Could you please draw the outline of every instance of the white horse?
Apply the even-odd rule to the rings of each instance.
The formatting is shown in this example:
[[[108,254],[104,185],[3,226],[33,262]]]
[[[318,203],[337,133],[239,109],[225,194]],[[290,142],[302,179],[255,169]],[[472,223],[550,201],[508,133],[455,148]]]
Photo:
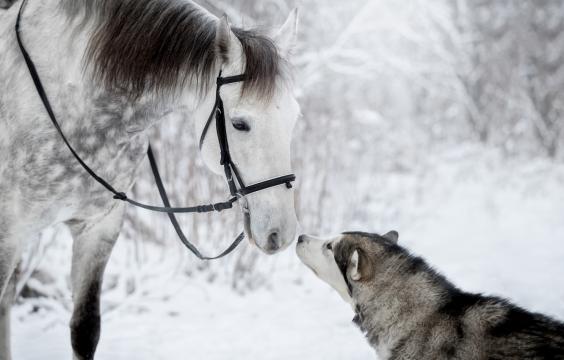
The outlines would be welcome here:
[[[285,64],[296,38],[298,14],[294,11],[272,40],[253,31],[232,28],[225,19],[218,19],[194,3],[184,0],[28,0],[21,22],[21,37],[36,66],[57,117],[67,138],[88,165],[118,189],[127,190],[133,186],[137,167],[144,159],[148,144],[147,131],[172,110],[190,114],[197,136],[201,134],[215,99],[215,79],[221,70],[224,76],[246,74],[245,82],[224,86],[221,91],[226,111],[231,155],[246,183],[254,183],[291,172],[290,147],[292,131],[299,112]],[[68,225],[74,238],[71,274],[74,308],[70,325],[74,359],[93,359],[100,332],[100,290],[104,269],[122,225],[125,203],[117,200],[89,176],[70,153],[48,118],[16,42],[15,26],[19,3],[0,13],[0,235],[0,360],[10,360],[9,310],[13,295],[13,274],[25,241],[32,238],[45,227],[62,222]],[[246,236],[268,255],[285,249],[294,239],[297,225],[293,191],[279,185],[248,196],[249,222]],[[208,135],[201,150],[204,161],[214,173],[223,174],[219,162],[218,139]]]

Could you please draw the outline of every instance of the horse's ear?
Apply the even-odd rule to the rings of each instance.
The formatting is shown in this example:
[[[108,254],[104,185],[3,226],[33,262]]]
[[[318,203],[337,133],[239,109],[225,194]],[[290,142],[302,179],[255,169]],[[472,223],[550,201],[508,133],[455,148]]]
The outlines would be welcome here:
[[[222,63],[225,64],[229,62],[230,58],[230,53],[233,47],[233,39],[230,22],[225,14],[219,19],[219,23],[216,34],[216,49],[222,60]]]
[[[291,56],[292,52],[295,47],[297,43],[297,39],[299,22],[299,12],[297,8],[292,10],[292,11],[285,22],[277,33],[274,37],[274,40],[283,58],[287,58]]]

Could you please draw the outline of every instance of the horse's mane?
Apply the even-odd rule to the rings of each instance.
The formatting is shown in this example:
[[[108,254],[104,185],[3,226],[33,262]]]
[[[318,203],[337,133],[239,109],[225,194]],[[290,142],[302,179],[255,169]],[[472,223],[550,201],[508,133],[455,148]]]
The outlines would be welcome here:
[[[218,44],[216,40],[218,21],[195,4],[184,0],[62,0],[62,7],[71,19],[83,17],[82,23],[94,22],[94,31],[89,42],[85,60],[87,65],[93,70],[94,77],[109,88],[126,90],[135,98],[148,91],[159,93],[170,93],[189,83],[197,87],[201,94],[206,92],[215,77],[219,62],[226,56],[225,44]],[[261,97],[268,97],[273,93],[277,78],[282,72],[281,68],[284,62],[272,40],[255,31],[231,28],[241,43],[244,54],[246,80],[243,86],[243,92],[252,92]]]

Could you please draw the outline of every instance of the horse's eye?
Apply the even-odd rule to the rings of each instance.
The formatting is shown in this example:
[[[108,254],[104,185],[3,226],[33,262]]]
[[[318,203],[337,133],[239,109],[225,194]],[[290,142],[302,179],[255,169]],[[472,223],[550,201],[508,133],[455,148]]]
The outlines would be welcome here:
[[[327,243],[325,246],[326,249],[328,250],[332,250],[332,243]]]
[[[243,131],[247,132],[251,130],[249,125],[248,124],[244,119],[239,118],[236,118],[232,119],[232,124],[235,129],[239,131]]]

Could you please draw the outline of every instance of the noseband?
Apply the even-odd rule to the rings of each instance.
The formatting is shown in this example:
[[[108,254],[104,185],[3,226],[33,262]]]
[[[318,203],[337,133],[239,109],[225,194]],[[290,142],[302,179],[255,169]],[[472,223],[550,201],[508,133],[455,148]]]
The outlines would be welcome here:
[[[118,191],[108,182],[101,177],[84,162],[67,139],[57,120],[35,66],[20,37],[20,26],[22,14],[28,0],[23,0],[18,15],[15,28],[17,41],[39,96],[53,125],[76,160],[91,177],[114,195],[114,199],[123,201],[137,207],[156,212],[167,213],[171,222],[181,241],[195,256],[202,260],[213,260],[221,258],[232,252],[241,242],[244,238],[244,231],[240,234],[228,248],[218,256],[212,257],[204,256],[187,238],[183,232],[174,214],[181,213],[200,213],[219,212],[232,208],[234,203],[250,194],[284,184],[288,189],[292,188],[292,184],[296,179],[294,174],[287,175],[278,177],[246,186],[237,167],[231,157],[227,135],[224,104],[220,92],[222,86],[245,81],[246,75],[240,75],[223,78],[220,73],[217,79],[215,104],[201,134],[199,146],[201,150],[211,124],[215,118],[217,134],[220,150],[220,163],[223,167],[231,196],[231,198],[224,202],[188,207],[172,207],[160,175],[153,151],[149,144],[147,153],[158,190],[164,206],[156,206],[144,204],[129,198],[125,192]]]

